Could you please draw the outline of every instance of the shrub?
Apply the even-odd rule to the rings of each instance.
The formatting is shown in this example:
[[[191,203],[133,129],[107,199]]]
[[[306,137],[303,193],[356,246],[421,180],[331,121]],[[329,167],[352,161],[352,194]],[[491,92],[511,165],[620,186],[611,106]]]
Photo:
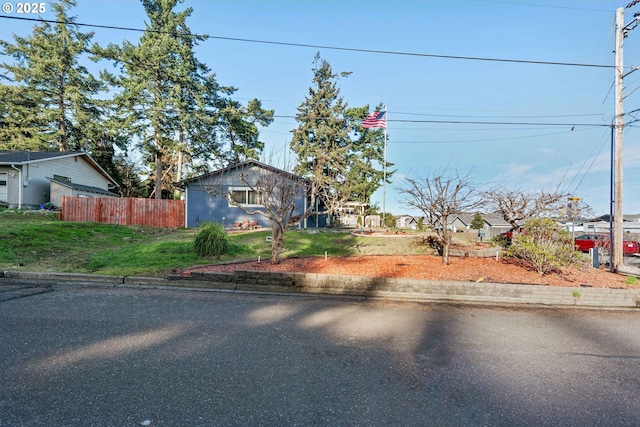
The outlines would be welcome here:
[[[443,251],[443,246],[442,241],[438,236],[430,235],[428,236],[427,236],[422,239],[422,243],[426,245],[432,249],[436,250],[439,255],[442,255]]]
[[[214,222],[205,222],[200,226],[195,239],[194,247],[197,254],[202,257],[213,256],[218,257],[221,255],[226,253],[228,248],[228,242],[227,235],[222,225]]]
[[[490,242],[497,246],[499,246],[503,248],[508,248],[511,244],[511,239],[508,237],[502,235],[498,235],[493,237],[490,239]]]
[[[546,219],[533,219],[527,222],[522,232],[513,237],[511,246],[505,252],[507,256],[511,256],[522,260],[541,275],[546,274],[563,266],[578,265],[586,262],[579,252],[575,251],[572,237],[568,231],[561,229],[555,221]]]

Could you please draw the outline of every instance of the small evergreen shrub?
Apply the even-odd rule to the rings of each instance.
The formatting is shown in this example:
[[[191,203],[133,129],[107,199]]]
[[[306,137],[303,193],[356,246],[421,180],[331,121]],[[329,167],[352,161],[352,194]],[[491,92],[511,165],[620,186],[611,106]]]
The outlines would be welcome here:
[[[227,235],[222,225],[214,222],[206,222],[201,225],[196,236],[194,245],[195,251],[199,256],[204,257],[213,256],[218,257],[221,255],[226,253],[228,248],[228,240]]]
[[[507,248],[511,245],[511,239],[505,236],[499,235],[495,236],[490,239],[490,242],[497,246],[499,246],[506,249]]]

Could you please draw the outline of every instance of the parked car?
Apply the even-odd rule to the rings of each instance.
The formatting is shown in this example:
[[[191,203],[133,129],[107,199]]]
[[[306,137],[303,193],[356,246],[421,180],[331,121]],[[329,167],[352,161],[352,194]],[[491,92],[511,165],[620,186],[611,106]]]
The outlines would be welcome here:
[[[500,236],[504,237],[510,240],[512,238],[513,234],[514,228],[510,228],[508,231],[500,233]],[[523,231],[523,227],[520,227],[518,232],[520,233]]]
[[[588,252],[590,248],[598,247],[609,248],[609,235],[592,233],[593,234],[584,234],[574,239],[575,247],[577,251]],[[629,240],[623,240],[623,254],[634,254],[639,252],[639,246],[637,242]]]

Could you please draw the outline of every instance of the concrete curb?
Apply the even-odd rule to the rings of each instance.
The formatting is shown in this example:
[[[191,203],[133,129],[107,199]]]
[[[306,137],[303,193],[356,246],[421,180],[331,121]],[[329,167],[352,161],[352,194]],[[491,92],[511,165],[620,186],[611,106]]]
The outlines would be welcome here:
[[[3,271],[0,277],[44,281],[89,283],[133,286],[206,289],[230,292],[241,292],[322,295],[376,298],[393,300],[501,305],[518,305],[612,309],[617,308],[640,308],[640,289],[605,289],[585,287],[557,287],[538,285],[464,282],[329,275],[310,273],[280,273],[245,271],[238,271],[234,273],[203,273],[192,276],[171,276],[167,279],[163,278],[124,276],[103,276],[86,274]]]

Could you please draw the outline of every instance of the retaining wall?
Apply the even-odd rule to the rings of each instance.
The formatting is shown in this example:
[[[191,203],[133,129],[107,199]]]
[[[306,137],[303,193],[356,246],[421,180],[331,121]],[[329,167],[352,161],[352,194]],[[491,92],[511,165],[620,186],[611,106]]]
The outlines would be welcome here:
[[[207,282],[218,288],[233,290],[310,293],[340,295],[355,295],[435,301],[475,302],[505,304],[532,304],[595,307],[640,307],[640,289],[606,289],[583,287],[555,287],[540,285],[521,285],[517,284],[464,282],[334,275],[310,273],[284,273],[260,271],[237,271],[233,273],[224,273],[192,272],[190,276],[170,276],[169,279],[184,281]]]
[[[640,289],[607,289],[584,287],[556,287],[541,285],[533,285],[422,280],[411,279],[333,275],[309,273],[293,273],[257,271],[238,271],[230,273],[206,273],[192,272],[190,276],[171,275],[166,278],[123,276],[107,276],[66,273],[51,273],[16,271],[0,272],[0,278],[11,278],[64,283],[72,282],[95,283],[114,285],[159,287],[164,286],[213,289],[231,292],[241,291],[343,295],[373,297],[400,300],[454,302],[510,305],[517,304],[530,305],[571,306],[589,308],[640,308]]]

